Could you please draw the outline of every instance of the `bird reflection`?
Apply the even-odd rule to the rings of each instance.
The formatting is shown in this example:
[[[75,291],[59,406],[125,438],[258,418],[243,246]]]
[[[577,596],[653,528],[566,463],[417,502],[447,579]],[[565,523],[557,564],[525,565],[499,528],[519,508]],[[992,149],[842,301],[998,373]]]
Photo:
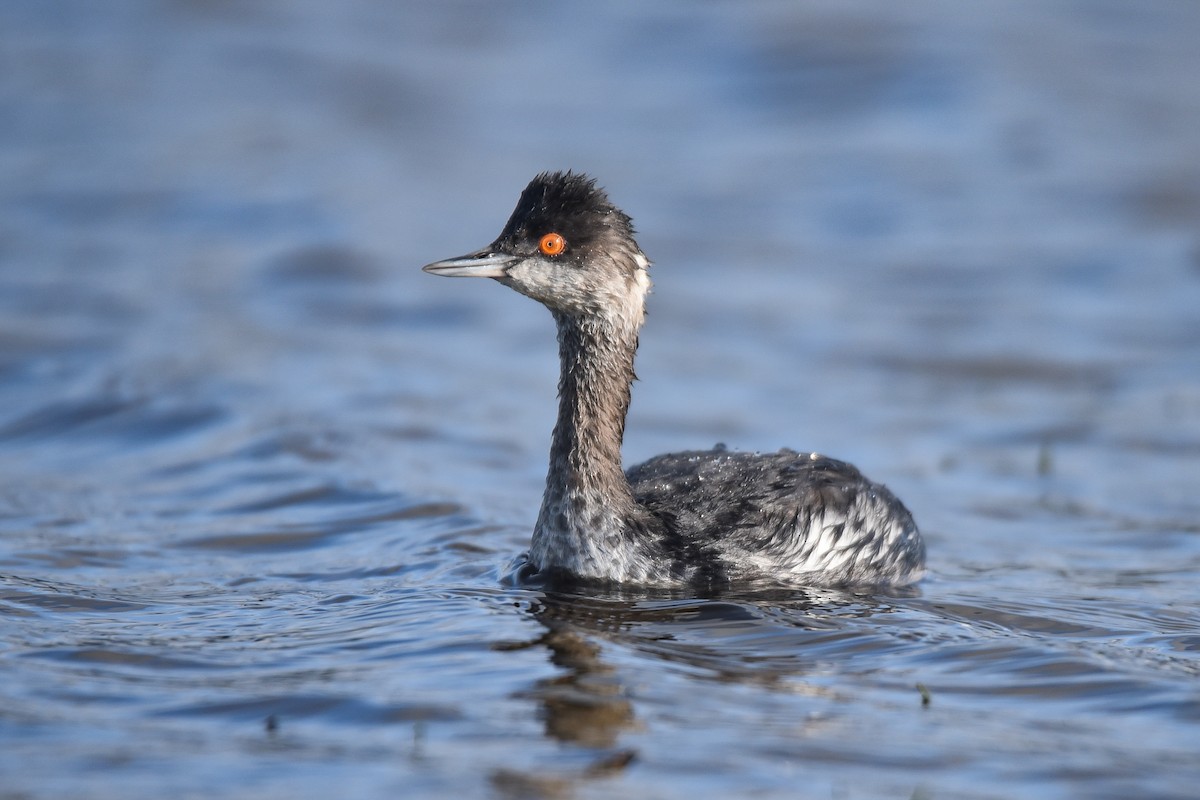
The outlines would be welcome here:
[[[540,701],[544,710],[546,734],[560,741],[595,748],[605,748],[614,746],[621,731],[631,726],[634,721],[633,709],[614,667],[600,660],[601,648],[564,623],[555,623],[538,642],[550,650],[552,663],[567,670],[563,675],[540,681],[527,695]]]
[[[636,758],[636,750],[617,748],[621,732],[637,726],[633,706],[616,668],[601,659],[602,647],[583,632],[570,611],[571,605],[548,594],[531,610],[547,631],[532,641],[498,645],[498,649],[512,650],[543,647],[548,650],[551,663],[565,671],[560,675],[540,680],[517,696],[536,701],[541,711],[547,736],[562,743],[598,750],[598,755],[589,765],[573,774],[538,773],[508,769],[499,770],[492,775],[492,786],[504,797],[569,798],[577,782],[617,774]]]
[[[586,607],[554,594],[547,594],[531,609],[534,615],[546,628],[546,632],[535,640],[501,645],[502,649],[525,649],[544,646],[549,652],[550,662],[565,671],[554,677],[541,680],[519,696],[537,701],[541,708],[547,735],[560,742],[595,748],[610,748],[616,746],[620,732],[635,725],[634,709],[615,667],[601,660],[602,646],[581,629],[581,623],[606,624],[587,612]]]
[[[535,639],[494,645],[498,650],[546,649],[549,659],[562,673],[536,682],[516,696],[536,702],[548,739],[596,752],[588,766],[574,771],[533,772],[504,769],[492,774],[493,787],[502,795],[516,797],[570,797],[580,782],[617,774],[638,757],[636,748],[622,747],[621,736],[640,729],[635,701],[622,668],[604,659],[605,648],[632,648],[640,655],[686,665],[690,674],[711,680],[774,687],[783,691],[821,694],[828,690],[801,680],[811,666],[800,644],[809,636],[822,637],[845,628],[851,620],[889,612],[892,606],[877,596],[828,590],[802,591],[787,588],[763,587],[704,597],[673,590],[611,590],[600,593],[593,586],[580,593],[554,583],[530,602],[529,612],[546,630]]]

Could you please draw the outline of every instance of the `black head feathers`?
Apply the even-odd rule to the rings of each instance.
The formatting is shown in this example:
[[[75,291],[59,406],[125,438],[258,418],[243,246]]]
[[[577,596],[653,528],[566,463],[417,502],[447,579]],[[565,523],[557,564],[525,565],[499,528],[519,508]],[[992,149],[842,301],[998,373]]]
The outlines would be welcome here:
[[[523,191],[509,220],[497,241],[511,247],[519,241],[534,241],[548,233],[560,233],[576,253],[585,252],[595,243],[615,237],[632,240],[634,231],[630,217],[612,204],[604,190],[597,186],[595,179],[581,173],[567,172],[544,172],[536,176]]]

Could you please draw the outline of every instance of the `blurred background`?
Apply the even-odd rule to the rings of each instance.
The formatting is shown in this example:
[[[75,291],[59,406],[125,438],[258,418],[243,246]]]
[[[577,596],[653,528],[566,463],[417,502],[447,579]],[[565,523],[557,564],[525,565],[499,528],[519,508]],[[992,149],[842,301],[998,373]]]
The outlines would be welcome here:
[[[960,796],[990,796],[999,780],[1027,796],[1058,796],[1081,780],[1091,796],[1186,796],[1198,776],[1180,742],[1195,741],[1200,499],[1200,5],[1174,0],[977,4],[864,0],[616,3],[43,2],[7,0],[0,9],[0,583],[0,659],[8,663],[0,774],[16,796],[75,795],[107,764],[125,796],[246,789],[294,797],[359,780],[365,794],[418,783],[426,790],[506,794],[787,792],[801,763],[836,790],[909,797],[919,784]],[[854,651],[827,652],[826,690],[788,694],[716,697],[680,718],[634,703],[636,770],[616,782],[530,781],[496,769],[572,770],[621,736],[581,737],[549,750],[521,691],[573,663],[560,645],[520,666],[462,644],[541,629],[532,595],[496,587],[504,563],[525,545],[540,500],[557,373],[551,318],[539,306],[490,282],[436,280],[418,267],[490,243],[534,173],[569,168],[592,173],[635,222],[655,280],[625,447],[629,464],[670,449],[812,449],[852,461],[907,502],[929,539],[931,576],[917,597],[886,608],[911,634]],[[867,743],[852,724],[808,751],[730,713],[744,703],[766,715],[839,715],[832,695],[862,697],[862,733],[894,725],[929,748],[919,758]],[[910,729],[890,693],[940,679],[978,712],[1002,686],[1013,705],[989,728]],[[661,652],[624,640],[604,644],[659,699],[697,695]],[[750,603],[757,638],[718,657],[722,675],[743,675],[745,652],[802,648],[795,617],[763,623]],[[309,719],[308,739],[274,762],[253,753],[264,717]],[[393,765],[370,748],[410,741],[423,724],[448,732],[429,761]],[[1112,724],[1072,729],[1070,758],[1035,710],[1050,697],[1059,718],[1095,713]],[[685,746],[698,762],[673,761],[686,733],[720,717],[731,726]],[[609,625],[688,638],[664,616]],[[389,643],[383,663],[355,662],[358,637]],[[747,768],[713,759],[731,740],[745,742]],[[348,598],[312,629],[299,623],[330,597]],[[303,787],[289,781],[297,757],[310,759]],[[1021,644],[997,666],[993,639]]]

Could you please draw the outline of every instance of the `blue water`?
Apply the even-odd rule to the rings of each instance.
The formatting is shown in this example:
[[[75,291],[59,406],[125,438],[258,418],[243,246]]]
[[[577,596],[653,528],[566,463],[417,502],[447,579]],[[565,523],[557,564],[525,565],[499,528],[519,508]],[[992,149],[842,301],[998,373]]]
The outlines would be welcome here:
[[[0,10],[0,797],[605,797],[1190,798],[1200,783],[1200,421],[1200,6],[1175,2],[1023,2],[987,9],[938,2],[495,4],[16,2]],[[927,535],[931,574],[916,590],[888,595],[803,591],[709,597],[631,592],[560,596],[500,585],[504,565],[527,544],[543,482],[557,368],[551,318],[541,307],[489,281],[439,281],[418,266],[490,242],[534,173],[567,166],[593,173],[636,222],[655,277],[625,447],[627,461],[722,442],[743,451],[791,446],[851,460],[902,497]]]

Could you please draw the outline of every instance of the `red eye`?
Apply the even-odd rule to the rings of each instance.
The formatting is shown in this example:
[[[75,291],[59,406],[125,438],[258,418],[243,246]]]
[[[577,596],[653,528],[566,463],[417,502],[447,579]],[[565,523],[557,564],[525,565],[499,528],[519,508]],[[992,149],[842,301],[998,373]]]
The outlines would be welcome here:
[[[547,233],[539,240],[539,249],[544,255],[551,256],[556,256],[562,253],[566,248],[566,241],[563,236],[557,233]]]

